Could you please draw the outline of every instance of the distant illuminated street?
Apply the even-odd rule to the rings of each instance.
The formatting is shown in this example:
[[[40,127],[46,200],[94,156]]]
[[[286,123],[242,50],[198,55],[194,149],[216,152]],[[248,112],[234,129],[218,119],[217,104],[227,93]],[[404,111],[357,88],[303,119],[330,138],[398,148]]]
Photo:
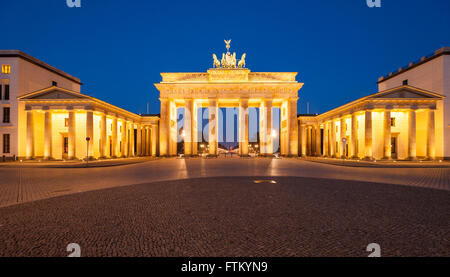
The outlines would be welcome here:
[[[0,256],[66,256],[65,247],[70,243],[79,243],[87,256],[320,256],[368,256],[365,247],[370,243],[379,243],[385,256],[398,256],[449,255],[450,219],[450,168],[383,168],[349,167],[303,161],[298,159],[233,158],[207,159],[160,159],[122,166],[87,168],[46,168],[0,167],[0,245]],[[255,183],[254,180],[273,180],[278,183]]]

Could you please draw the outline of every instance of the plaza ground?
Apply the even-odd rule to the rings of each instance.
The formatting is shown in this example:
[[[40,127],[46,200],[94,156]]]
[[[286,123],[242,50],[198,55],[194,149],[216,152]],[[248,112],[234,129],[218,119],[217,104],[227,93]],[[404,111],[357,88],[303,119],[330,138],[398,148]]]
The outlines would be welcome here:
[[[380,243],[383,256],[450,256],[450,167],[426,168],[386,168],[341,166],[295,159],[239,158],[195,159],[159,159],[119,166],[86,168],[14,167],[0,167],[0,256],[67,256],[66,247],[69,243],[80,243],[83,256],[367,256],[366,248],[369,243]],[[256,180],[272,180],[276,182],[256,182]]]

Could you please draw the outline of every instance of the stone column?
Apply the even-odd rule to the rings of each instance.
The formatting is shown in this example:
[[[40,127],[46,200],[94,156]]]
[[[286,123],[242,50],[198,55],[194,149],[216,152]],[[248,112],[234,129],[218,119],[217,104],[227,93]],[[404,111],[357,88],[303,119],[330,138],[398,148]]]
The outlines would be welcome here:
[[[34,158],[34,114],[33,110],[28,110],[26,111],[27,115],[27,138],[26,153],[26,157],[27,159],[31,159]]]
[[[45,117],[44,136],[44,159],[49,160],[47,159],[52,159],[52,112],[46,109],[45,113]]]
[[[358,128],[357,115],[356,113],[352,113],[351,126],[351,155],[353,159],[357,159],[358,157]]]
[[[343,142],[343,138],[346,138],[346,122],[344,117],[341,117],[340,122],[340,132],[339,145],[341,145],[341,147],[339,147],[340,152],[339,150],[340,156],[341,158],[345,158],[346,157],[345,153],[346,149],[343,149],[347,147],[346,146]]]
[[[136,154],[138,156],[142,156],[142,129],[141,124],[137,124],[137,137],[136,144],[137,149]]]
[[[384,134],[384,159],[391,159],[392,154],[391,143],[391,111],[387,109],[386,109],[384,113],[384,124],[383,122],[384,128],[383,130]]]
[[[177,109],[176,104],[174,100],[170,100],[169,102],[168,100],[168,108],[167,108],[169,112],[169,135],[169,156],[176,156],[177,154],[178,131],[177,124]],[[149,148],[148,155],[150,155],[150,133],[149,136],[149,142],[148,146]]]
[[[289,126],[290,128],[289,121],[290,116],[289,109],[289,99],[282,99],[281,107],[280,109],[281,113],[280,118],[281,123],[280,128],[281,129],[280,134],[280,152],[281,156],[289,156]]]
[[[372,112],[370,109],[369,111],[365,111],[365,159],[370,160],[374,159],[373,158],[372,141]]]
[[[289,156],[294,157],[298,157],[298,125],[297,104],[298,98],[291,98],[288,103],[289,123]]]
[[[312,139],[311,132],[311,127],[310,126],[306,126],[306,156],[312,156],[313,153],[312,150],[311,137]]]
[[[148,146],[148,140],[149,136],[148,133],[149,131],[147,126],[145,124],[142,129],[143,145],[142,148],[143,153],[141,154],[144,156],[148,156],[149,147]]]
[[[122,148],[121,155],[124,158],[128,157],[127,156],[127,140],[128,126],[126,119],[122,120],[122,124],[121,141]]]
[[[152,157],[156,157],[157,147],[157,141],[158,133],[157,135],[158,130],[158,126],[156,125],[152,125],[151,128],[151,155]]]
[[[130,147],[129,152],[131,157],[135,157],[135,123],[133,122],[131,122],[130,131],[130,144],[129,142]]]
[[[266,151],[266,147],[267,131],[266,132],[267,126],[266,107],[266,100],[264,100],[260,103],[259,112],[259,147],[260,153],[261,155],[265,155]]]
[[[113,117],[112,126],[112,157],[117,158],[118,156],[118,129],[118,121],[116,116]]]
[[[328,157],[329,153],[328,152],[328,145],[329,141],[328,134],[328,123],[326,122],[322,125],[324,126],[323,131],[324,129],[324,135],[323,152],[323,156]]]
[[[141,150],[141,154],[142,156],[146,156],[147,146],[146,147],[147,139],[147,130],[145,125],[142,125],[141,131],[142,137],[141,144],[142,142]]]
[[[417,158],[416,155],[416,111],[411,109],[408,113],[408,134],[409,140],[408,153],[409,159],[414,160]]]
[[[71,110],[69,112],[69,118],[68,137],[68,158],[71,159],[75,159],[76,157],[76,115],[75,111]]]
[[[184,126],[184,135],[185,133],[184,140],[184,152],[185,156],[191,156],[192,154],[192,134],[193,136],[192,129],[192,110],[193,106],[192,105],[193,100],[191,99],[186,99],[185,102]]]
[[[141,150],[141,156],[146,156],[146,140],[147,140],[146,136],[147,132],[146,127],[145,125],[142,125],[141,130],[141,145],[142,143]]]
[[[213,98],[212,98],[210,99],[209,100],[209,154],[214,156],[218,154],[218,118],[217,120],[218,114],[218,110],[217,99]]]
[[[435,110],[429,110],[428,113],[428,120],[427,147],[427,158],[432,160],[435,159],[436,155],[435,150]]]
[[[315,146],[316,156],[320,157],[321,155],[322,157],[322,152],[321,147],[322,143],[321,138],[321,129],[320,124],[316,124],[315,129]]]
[[[248,99],[241,99],[240,101],[239,114],[239,139],[240,155],[243,156],[248,156],[249,131],[248,126],[249,122],[248,105]]]
[[[168,99],[160,98],[161,103],[161,107],[160,124],[159,138],[160,152],[160,156],[168,156],[169,154],[169,131],[170,131],[169,127],[170,121],[169,123],[170,114],[169,116],[170,110],[169,108],[168,110]]]
[[[332,120],[330,125],[331,125],[330,135],[331,139],[330,146],[330,156],[333,157],[337,157],[336,152],[336,125],[334,120]]]
[[[101,147],[101,152],[100,154],[102,158],[106,158],[108,156],[107,153],[107,144],[108,146],[107,137],[107,124],[106,115],[104,112],[101,116],[101,144],[100,149]]]
[[[301,124],[301,153],[302,157],[306,157],[307,155],[307,130],[305,125]]]
[[[89,111],[89,109],[86,113],[86,137],[88,137],[91,139],[87,142],[85,143],[89,144],[89,153],[87,153],[89,159],[93,158],[94,156],[94,131],[93,126],[94,122],[93,117],[93,111]]]
[[[263,126],[262,127],[264,128],[260,128],[260,139],[261,149],[260,147],[261,154],[271,156],[273,155],[273,148],[272,125],[272,100],[264,100],[260,112],[261,112],[261,116],[260,118]]]
[[[152,143],[151,138],[153,135],[153,134],[152,130],[150,126],[147,126],[146,129],[146,155],[149,156],[153,153],[151,153],[151,149]]]
[[[197,109],[197,105],[195,102],[195,100],[193,100],[192,103],[191,113],[192,113],[191,121],[191,125],[192,131],[191,129],[192,147],[192,155],[198,155],[198,141],[199,143],[198,134],[198,125],[197,118],[198,114]]]

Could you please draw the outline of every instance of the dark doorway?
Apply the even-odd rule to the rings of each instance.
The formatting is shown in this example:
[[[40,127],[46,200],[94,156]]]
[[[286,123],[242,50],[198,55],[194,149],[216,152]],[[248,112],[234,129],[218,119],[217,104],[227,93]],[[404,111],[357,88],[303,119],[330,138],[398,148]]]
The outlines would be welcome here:
[[[397,151],[397,142],[398,138],[396,137],[391,137],[391,156],[393,159],[397,159],[398,154]]]

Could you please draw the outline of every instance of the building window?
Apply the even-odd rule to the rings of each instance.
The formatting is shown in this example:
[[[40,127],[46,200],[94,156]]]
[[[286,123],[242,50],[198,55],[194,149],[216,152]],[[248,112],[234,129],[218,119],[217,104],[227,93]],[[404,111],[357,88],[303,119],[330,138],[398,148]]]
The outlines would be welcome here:
[[[396,125],[396,118],[392,117],[391,120],[391,127],[395,127]]]
[[[10,108],[8,107],[4,107],[3,110],[3,123],[10,123]]]
[[[404,80],[403,83],[404,86],[408,85],[408,80]]]
[[[3,153],[8,154],[10,153],[10,134],[3,134]]]
[[[58,83],[56,81],[52,81],[52,86],[56,86],[54,87],[58,86]]]
[[[66,127],[70,126],[69,125],[69,118],[65,118],[64,125]]]
[[[0,84],[0,100],[2,100],[2,90],[3,86],[4,85]]]
[[[9,65],[2,65],[2,74],[10,74],[11,70],[11,66]]]
[[[10,98],[10,87],[8,83],[6,86],[5,84],[4,99],[5,100],[9,100]]]

